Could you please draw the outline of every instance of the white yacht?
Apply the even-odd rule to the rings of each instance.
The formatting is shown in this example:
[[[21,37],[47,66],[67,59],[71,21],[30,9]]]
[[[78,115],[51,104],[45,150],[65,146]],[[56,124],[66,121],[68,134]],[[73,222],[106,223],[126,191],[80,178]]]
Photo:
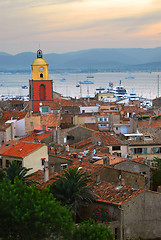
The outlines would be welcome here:
[[[121,79],[118,86],[117,86],[113,89],[114,95],[117,99],[118,100],[123,99],[121,98],[126,98],[127,96],[127,92],[123,85],[122,86]]]
[[[139,101],[139,97],[138,96],[133,90],[133,88],[129,95],[129,100],[132,101]]]

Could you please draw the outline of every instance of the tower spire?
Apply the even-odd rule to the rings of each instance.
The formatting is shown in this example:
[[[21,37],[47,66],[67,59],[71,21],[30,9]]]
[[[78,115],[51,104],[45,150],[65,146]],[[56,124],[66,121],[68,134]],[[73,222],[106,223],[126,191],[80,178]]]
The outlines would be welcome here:
[[[42,58],[43,57],[42,50],[40,48],[37,52],[37,58]]]

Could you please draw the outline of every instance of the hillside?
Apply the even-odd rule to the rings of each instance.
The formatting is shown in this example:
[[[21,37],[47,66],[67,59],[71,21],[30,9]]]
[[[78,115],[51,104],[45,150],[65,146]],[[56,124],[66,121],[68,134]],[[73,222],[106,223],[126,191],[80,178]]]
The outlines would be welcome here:
[[[158,71],[161,70],[161,47],[148,49],[138,48],[107,49],[92,49],[79,51],[75,52],[71,52],[60,54],[52,53],[48,54],[44,54],[44,58],[46,59],[49,64],[49,70],[54,71],[66,70],[71,71],[90,71],[94,72],[101,71],[109,71],[142,70]],[[29,52],[25,52],[14,55],[9,54],[4,52],[0,52],[0,71],[30,71],[30,67],[33,61],[36,57],[36,53]]]

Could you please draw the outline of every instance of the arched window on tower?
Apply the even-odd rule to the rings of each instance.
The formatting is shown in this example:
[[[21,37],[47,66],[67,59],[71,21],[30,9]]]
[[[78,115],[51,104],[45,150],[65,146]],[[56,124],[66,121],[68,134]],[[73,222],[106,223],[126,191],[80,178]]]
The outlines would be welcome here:
[[[39,88],[40,98],[40,100],[45,100],[46,98],[46,86],[43,84],[41,84]]]
[[[40,74],[40,78],[43,78],[43,74],[41,72]]]
[[[29,87],[30,91],[29,92],[29,98],[32,99],[31,90],[31,84]]]

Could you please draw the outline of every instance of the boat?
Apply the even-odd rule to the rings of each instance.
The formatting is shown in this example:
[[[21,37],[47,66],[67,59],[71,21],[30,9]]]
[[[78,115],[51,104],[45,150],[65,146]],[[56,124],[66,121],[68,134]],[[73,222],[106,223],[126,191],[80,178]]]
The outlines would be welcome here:
[[[136,93],[133,91],[133,88],[129,95],[129,100],[132,101],[139,101],[140,100]]]
[[[90,75],[88,75],[87,78],[94,78],[94,76]]]
[[[114,95],[117,99],[118,100],[123,99],[121,98],[126,98],[127,96],[127,92],[123,85],[122,86],[121,79],[118,86],[117,86],[113,89]]]
[[[76,87],[80,87],[80,84],[77,84]]]
[[[83,81],[79,81],[79,84],[94,84],[94,82],[89,80],[85,80]]]
[[[67,79],[63,78],[59,81],[62,82],[66,82],[66,80]]]
[[[133,76],[127,76],[129,77],[125,77],[125,79],[135,79],[135,77]]]
[[[21,89],[28,89],[28,86],[24,85],[20,86],[23,88]]]
[[[105,88],[100,86],[99,88],[96,88],[96,93],[102,93],[105,89]]]

